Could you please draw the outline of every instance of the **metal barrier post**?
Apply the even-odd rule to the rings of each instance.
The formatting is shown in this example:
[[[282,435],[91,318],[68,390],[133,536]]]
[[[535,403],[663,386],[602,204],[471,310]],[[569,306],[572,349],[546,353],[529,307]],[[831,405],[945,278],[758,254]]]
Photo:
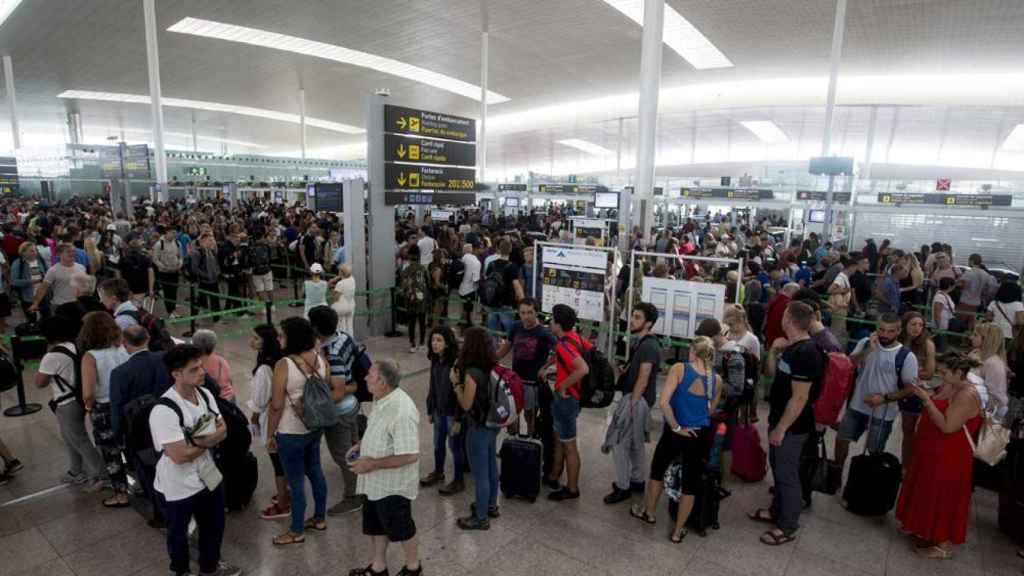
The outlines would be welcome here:
[[[20,347],[20,338],[17,336],[13,336],[11,342],[11,354],[13,362],[17,372],[17,384],[16,382],[18,404],[5,410],[3,415],[11,417],[16,417],[29,415],[41,410],[41,404],[35,403],[27,403],[26,401],[23,377],[23,366],[21,361],[16,352]]]
[[[389,295],[391,311],[390,318],[390,331],[385,334],[386,337],[397,337],[402,335],[398,331],[396,322],[397,318],[396,309],[397,302],[396,289],[393,285],[389,291]]]
[[[196,332],[196,321],[194,317],[198,315],[198,311],[196,303],[196,287],[194,282],[190,282],[189,288],[190,294],[190,314],[191,318],[189,331],[183,333],[183,337],[189,338]]]
[[[273,303],[269,301],[265,302],[265,306],[266,320],[268,325],[273,325]]]

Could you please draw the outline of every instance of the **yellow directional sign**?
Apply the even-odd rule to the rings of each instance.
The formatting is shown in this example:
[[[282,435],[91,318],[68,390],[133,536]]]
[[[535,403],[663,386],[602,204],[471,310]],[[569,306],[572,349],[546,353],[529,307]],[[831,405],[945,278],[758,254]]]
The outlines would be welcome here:
[[[405,186],[407,182],[406,175],[405,173],[400,173],[397,179],[399,185],[404,187]]]
[[[407,120],[403,117],[401,117],[396,120],[396,125],[400,128],[404,130],[405,129],[407,125]]]
[[[420,145],[411,144],[409,147],[409,160],[420,160]]]
[[[441,165],[474,166],[476,158],[476,145],[472,143],[466,143],[423,137],[412,137],[393,134],[385,134],[385,162],[421,163]]]
[[[448,191],[471,191],[476,188],[475,169],[406,164],[387,163],[385,167],[385,189],[391,190],[400,189],[422,189]]]
[[[420,131],[420,118],[416,117],[409,117],[408,119],[410,132],[419,133]]]
[[[424,110],[391,105],[385,105],[385,132],[400,133],[465,142],[472,142],[476,140],[475,119]]]
[[[399,144],[399,145],[396,152],[397,156],[401,159],[404,159],[406,155],[406,150],[404,144]]]
[[[420,173],[414,172],[409,174],[409,188],[418,188],[420,185]]]

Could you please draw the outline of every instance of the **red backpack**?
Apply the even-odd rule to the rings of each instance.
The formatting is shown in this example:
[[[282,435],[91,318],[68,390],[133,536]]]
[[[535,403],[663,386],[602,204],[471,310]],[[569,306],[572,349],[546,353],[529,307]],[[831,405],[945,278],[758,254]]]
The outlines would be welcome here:
[[[516,404],[516,412],[522,412],[524,405],[524,391],[522,381],[518,374],[510,368],[497,364],[493,367],[492,372],[496,375],[508,385]]]
[[[838,422],[841,411],[848,397],[854,378],[854,365],[847,355],[836,352],[827,353],[827,361],[824,373],[822,388],[819,396],[812,406],[815,420],[819,425],[832,426]]]

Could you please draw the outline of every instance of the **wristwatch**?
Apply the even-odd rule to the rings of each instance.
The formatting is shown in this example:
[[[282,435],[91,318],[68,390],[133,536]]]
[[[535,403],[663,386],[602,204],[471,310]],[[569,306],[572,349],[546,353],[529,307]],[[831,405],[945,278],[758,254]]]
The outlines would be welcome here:
[[[674,433],[678,433],[682,430],[682,426],[678,424],[671,430]]]

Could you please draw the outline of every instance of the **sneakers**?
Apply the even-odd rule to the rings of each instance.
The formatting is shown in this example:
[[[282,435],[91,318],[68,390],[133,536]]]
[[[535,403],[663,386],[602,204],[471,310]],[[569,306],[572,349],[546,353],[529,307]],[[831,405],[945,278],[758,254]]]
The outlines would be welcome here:
[[[343,499],[328,509],[328,516],[337,516],[346,514],[360,510],[363,506],[362,498],[357,496],[350,496]]]
[[[580,494],[577,490],[575,493],[564,487],[548,494],[548,499],[554,501],[560,501],[576,499],[580,498]]]
[[[456,523],[458,527],[464,530],[489,530],[490,524],[489,519],[480,520],[474,515],[472,515],[467,517],[459,518]]]
[[[263,519],[274,519],[288,517],[290,516],[290,506],[286,507],[281,507],[275,502],[261,511],[260,517]]]
[[[410,354],[416,354],[418,350],[419,349],[415,346],[411,346],[409,352],[410,350]]]
[[[495,505],[496,506],[488,506],[487,514],[490,519],[496,519],[500,517],[500,511],[499,507]],[[471,505],[471,514],[476,517],[476,505],[474,501]]]
[[[632,495],[632,492],[628,490],[622,490],[613,484],[612,492],[605,496],[603,500],[605,504],[612,505],[631,499]]]
[[[18,472],[24,468],[24,466],[21,461],[15,458],[10,460],[5,461],[5,465],[4,474],[9,475],[13,475]]]
[[[66,471],[60,478],[60,483],[70,485],[80,485],[85,483],[88,481],[88,477],[84,473],[74,474],[70,471]]]
[[[444,474],[436,471],[432,472],[425,477],[421,479],[419,483],[421,487],[429,487],[444,481]]]
[[[217,570],[211,573],[200,573],[199,576],[240,576],[243,572],[241,568],[232,565],[224,561],[220,561]]]
[[[464,482],[461,480],[454,480],[441,488],[438,491],[440,495],[444,496],[448,496],[457,494],[463,492],[465,489]]]

